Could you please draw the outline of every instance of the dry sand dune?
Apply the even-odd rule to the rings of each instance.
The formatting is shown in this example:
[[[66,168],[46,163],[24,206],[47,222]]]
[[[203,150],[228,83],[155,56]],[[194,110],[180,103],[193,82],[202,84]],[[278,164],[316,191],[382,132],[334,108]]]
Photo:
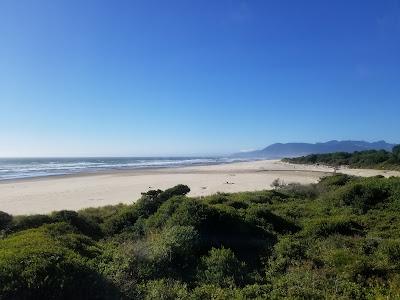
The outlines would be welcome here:
[[[6,181],[0,183],[0,210],[13,214],[23,214],[46,213],[56,210],[67,209],[74,210],[89,207],[103,206],[109,204],[130,203],[138,199],[141,193],[151,189],[165,189],[181,183],[188,185],[191,189],[190,196],[203,196],[213,194],[217,192],[229,192],[250,191],[270,189],[270,185],[274,179],[281,178],[287,183],[295,182],[305,184],[316,182],[323,176],[332,174],[333,169],[325,166],[316,166],[296,165],[285,163],[275,160],[244,162],[216,165],[161,169],[122,171],[109,173],[77,175]],[[399,176],[400,172],[388,171],[343,169],[338,171],[348,174],[363,176],[372,176],[380,174],[386,176]]]

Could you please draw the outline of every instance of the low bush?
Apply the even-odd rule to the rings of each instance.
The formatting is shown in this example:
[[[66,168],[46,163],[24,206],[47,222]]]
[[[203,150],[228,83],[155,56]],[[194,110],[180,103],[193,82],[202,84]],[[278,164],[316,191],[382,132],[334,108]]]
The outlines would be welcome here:
[[[59,222],[64,222],[71,225],[75,228],[81,233],[94,238],[98,238],[101,237],[102,233],[99,225],[91,220],[85,217],[74,211],[62,210],[63,211],[54,212],[51,216],[54,221]]]
[[[340,217],[321,218],[310,221],[305,224],[305,231],[309,234],[314,235],[317,237],[327,237],[334,234],[346,235],[347,236],[352,236],[356,235],[359,236],[364,234],[363,230],[363,226],[361,225],[351,218],[339,216]]]
[[[66,247],[60,242],[53,239],[47,232],[46,228],[42,228],[26,230],[12,235],[0,241],[0,299],[86,299],[89,297],[92,299],[104,299],[116,297],[115,290],[87,263],[87,259]]]
[[[8,229],[10,227],[13,220],[13,217],[10,215],[2,211],[0,211],[0,231],[3,230]]]
[[[18,231],[26,229],[36,228],[41,226],[45,224],[49,224],[57,221],[48,215],[44,215],[36,214],[38,215],[17,216],[14,218],[13,231]]]
[[[235,255],[230,249],[222,248],[218,249],[212,248],[207,256],[202,256],[198,271],[197,276],[199,283],[204,284],[216,284],[222,287],[229,287],[242,284],[244,280],[244,270],[245,264],[241,262],[237,259]]]

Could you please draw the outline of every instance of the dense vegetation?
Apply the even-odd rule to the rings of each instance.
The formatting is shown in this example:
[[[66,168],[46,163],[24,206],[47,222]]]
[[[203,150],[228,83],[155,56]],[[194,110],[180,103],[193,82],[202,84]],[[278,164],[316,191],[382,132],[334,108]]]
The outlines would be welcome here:
[[[370,168],[379,169],[400,170],[400,145],[398,145],[393,148],[392,153],[384,150],[372,150],[356,152],[353,153],[341,152],[322,154],[313,154],[305,156],[293,158],[286,158],[282,161],[293,163],[302,164],[323,164],[337,167],[338,166],[346,165],[353,168]]]
[[[165,191],[150,191],[134,204],[85,209],[79,212],[62,211],[51,214],[13,217],[5,213],[0,213],[0,299],[282,299],[394,299],[400,297],[400,178],[359,178],[342,175],[323,178],[320,183],[306,186],[290,185],[277,186],[275,190],[232,194],[218,194],[200,199],[185,197],[190,189],[181,185]]]

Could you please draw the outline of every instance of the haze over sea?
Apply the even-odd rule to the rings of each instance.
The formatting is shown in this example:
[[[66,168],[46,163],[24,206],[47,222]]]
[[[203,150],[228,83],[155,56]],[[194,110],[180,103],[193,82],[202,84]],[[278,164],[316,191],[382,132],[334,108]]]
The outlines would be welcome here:
[[[175,167],[197,165],[201,165],[225,163],[234,161],[234,159],[219,157],[110,157],[104,158],[98,157],[94,158],[87,157],[85,158],[0,158],[0,181],[5,180],[60,175],[64,175],[84,173],[92,173],[104,171],[156,168]]]

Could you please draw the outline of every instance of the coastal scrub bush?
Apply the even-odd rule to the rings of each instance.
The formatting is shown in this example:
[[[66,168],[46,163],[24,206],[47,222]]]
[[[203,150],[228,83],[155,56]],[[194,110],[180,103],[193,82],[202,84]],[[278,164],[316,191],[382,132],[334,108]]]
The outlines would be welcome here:
[[[74,211],[62,210],[63,211],[54,212],[51,216],[54,221],[59,222],[64,222],[71,225],[75,228],[81,233],[91,237],[97,238],[102,235],[101,230],[98,224]]]
[[[147,217],[155,213],[162,203],[175,196],[184,196],[191,191],[186,185],[178,185],[164,191],[158,190],[151,190],[146,193],[142,193],[142,197],[136,203],[139,215],[145,217]]]
[[[377,179],[373,180],[369,179],[369,180],[361,182],[356,182],[348,184],[338,190],[335,194],[337,198],[336,199],[345,205],[348,205],[354,208],[356,212],[364,213],[379,204],[383,204],[390,196],[390,191],[387,185],[381,185],[382,179]]]
[[[338,216],[333,217],[329,217],[319,218],[313,220],[306,223],[304,228],[308,235],[309,234],[314,235],[318,237],[327,237],[334,234],[346,235],[350,236],[357,235],[363,235],[363,226],[358,223],[354,220],[348,217]]]
[[[96,207],[86,208],[79,211],[78,212],[80,215],[88,219],[89,219],[98,224],[102,224],[107,219],[114,215],[128,205],[123,204],[119,203],[121,204],[113,205],[108,205],[101,207]]]
[[[13,217],[10,215],[2,211],[0,211],[0,230],[4,230],[8,228],[11,224],[13,220]]]
[[[111,236],[119,233],[132,227],[137,220],[139,215],[136,205],[132,204],[133,205],[126,206],[119,210],[113,215],[105,220],[101,225],[102,230],[106,235]]]
[[[230,287],[239,284],[243,283],[243,280],[245,264],[237,259],[233,251],[228,248],[218,248],[212,248],[209,252],[207,256],[202,256],[197,275],[198,281],[203,284],[214,284],[218,285],[222,287]]]
[[[103,299],[112,298],[114,291],[92,267],[87,263],[87,259],[68,248],[47,234],[47,230],[44,228],[31,229],[14,234],[0,241],[0,299],[86,299],[89,297],[92,299]]]
[[[168,189],[161,193],[160,197],[164,200],[167,200],[173,197],[174,196],[183,196],[187,195],[190,191],[190,188],[186,185],[179,184],[169,189]]]
[[[335,174],[337,175],[329,176],[328,176],[321,178],[318,184],[319,187],[323,187],[326,189],[328,189],[337,188],[337,187],[346,185],[350,180],[354,178],[354,177],[344,174]]]
[[[220,300],[245,299],[252,299],[250,298],[246,298],[241,295],[239,290],[231,286],[229,287],[222,287],[217,284],[201,284],[203,285],[198,285],[191,291],[190,295],[190,299],[201,300],[211,300],[216,299]]]
[[[277,275],[285,273],[288,268],[299,264],[301,260],[305,258],[306,244],[303,243],[294,236],[285,236],[280,239],[274,246],[272,256],[270,257],[266,266],[266,272],[269,277],[274,277]]]
[[[179,281],[168,279],[158,279],[160,280],[155,280],[147,282],[147,283],[142,285],[142,289],[144,296],[145,294],[144,300],[183,300],[190,299],[188,290],[186,284]]]
[[[36,228],[41,226],[45,224],[49,224],[55,222],[53,218],[48,215],[47,215],[35,214],[37,215],[17,216],[14,218],[13,231],[18,231],[26,229]]]
[[[268,209],[264,206],[260,205],[254,205],[246,210],[246,221],[250,223],[266,229],[267,230],[275,231],[281,233],[286,233],[295,232],[299,230],[300,228],[292,222],[273,213]]]
[[[392,268],[397,270],[400,271],[400,240],[398,239],[390,239],[380,243],[378,250],[379,256],[385,262]]]
[[[308,185],[302,185],[298,183],[290,183],[281,187],[280,186],[280,191],[284,193],[288,194],[292,197],[307,199],[312,199],[316,198],[319,194],[319,192],[316,185],[312,184]]]
[[[139,218],[147,218],[156,213],[163,203],[174,197],[182,197],[187,194],[190,190],[186,185],[178,185],[165,191],[159,190],[151,190],[145,193],[142,193],[142,197],[135,203],[131,205],[123,207],[123,208],[110,217],[106,219],[102,225],[104,232],[108,235],[112,235],[120,233],[127,230],[132,230],[134,225]]]
[[[197,246],[199,243],[199,237],[197,231],[191,226],[172,226],[164,228],[159,234],[153,236],[149,242],[150,258],[158,267],[158,272],[157,277],[164,276],[173,276],[174,273],[178,278],[180,274],[184,274],[186,278],[189,275],[190,271],[189,269],[194,266],[196,259]]]

